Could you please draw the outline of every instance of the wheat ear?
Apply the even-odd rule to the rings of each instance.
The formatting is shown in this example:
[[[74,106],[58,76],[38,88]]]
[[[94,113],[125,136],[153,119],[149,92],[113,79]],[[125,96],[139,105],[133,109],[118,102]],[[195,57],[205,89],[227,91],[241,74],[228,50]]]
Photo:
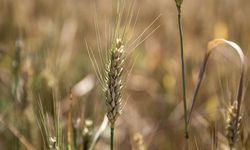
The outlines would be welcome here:
[[[124,46],[122,43],[121,39],[117,39],[115,45],[115,46],[111,52],[106,72],[106,87],[105,92],[106,96],[107,116],[111,124],[111,126],[114,126],[115,122],[120,114],[121,112],[122,104],[122,91],[123,83],[122,79],[123,75],[124,52]]]
[[[230,106],[229,107],[227,111],[226,130],[226,136],[230,147],[233,147],[236,143],[238,139],[240,133],[241,127],[241,121],[242,119],[241,114],[238,118],[237,115],[237,110],[238,102],[236,101]]]
[[[110,129],[111,141],[110,139],[111,150],[113,150],[114,146],[114,129],[115,123],[118,117],[121,113],[122,107],[122,102],[123,76],[124,53],[124,46],[121,39],[117,37],[114,47],[111,49],[109,59],[108,57],[108,62],[106,70],[105,81],[106,85],[105,92],[106,96],[107,116],[111,126],[110,125]]]

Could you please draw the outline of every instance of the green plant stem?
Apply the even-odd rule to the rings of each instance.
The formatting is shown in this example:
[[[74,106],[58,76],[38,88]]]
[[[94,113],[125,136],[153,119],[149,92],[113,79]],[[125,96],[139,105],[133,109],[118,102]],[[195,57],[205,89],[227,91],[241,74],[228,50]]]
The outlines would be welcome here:
[[[179,6],[177,6],[178,14],[178,23],[180,38],[180,42],[181,50],[180,48],[181,54],[181,60],[182,76],[182,86],[183,102],[184,110],[185,126],[185,138],[187,139],[189,138],[188,131],[188,123],[187,108],[186,91],[186,77],[185,68],[184,53],[183,38],[183,34],[181,20],[181,7]]]
[[[114,150],[114,125],[111,125],[110,130],[111,139],[110,140],[110,150]]]

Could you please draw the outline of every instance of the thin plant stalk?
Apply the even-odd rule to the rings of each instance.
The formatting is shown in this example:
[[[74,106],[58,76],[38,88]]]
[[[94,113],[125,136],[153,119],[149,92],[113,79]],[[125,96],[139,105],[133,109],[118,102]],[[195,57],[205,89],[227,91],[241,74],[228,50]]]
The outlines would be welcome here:
[[[67,138],[67,142],[68,142],[67,146],[68,150],[72,150],[74,149],[73,146],[73,127],[72,129],[73,123],[72,118],[73,104],[72,105],[73,101],[72,103],[73,99],[73,95],[71,91],[70,95],[70,99],[69,97],[70,101],[70,109],[68,113],[68,125]]]
[[[19,103],[21,102],[19,98],[18,97],[19,92],[18,89],[19,84],[20,80],[20,76],[21,62],[21,52],[23,48],[23,44],[20,38],[16,41],[16,45],[14,57],[12,61],[12,72],[13,78],[12,89],[11,93],[12,91],[12,96],[15,102],[15,103]],[[18,138],[15,138],[15,146],[18,147],[19,147],[19,143]],[[17,113],[16,108],[14,112],[16,118],[18,115],[18,111]],[[20,123],[15,120],[17,119],[14,119],[14,123],[17,124],[19,124]]]
[[[114,125],[111,125],[110,128],[110,150],[114,150],[114,131],[115,133]]]
[[[180,0],[176,0],[176,5],[178,13],[178,25],[180,37],[180,44],[181,50],[180,48],[181,54],[181,61],[182,77],[182,87],[183,103],[184,110],[185,132],[185,138],[187,139],[189,138],[188,131],[188,119],[187,106],[186,89],[186,77],[185,68],[184,53],[183,38],[183,34],[181,20],[181,5],[182,1]]]

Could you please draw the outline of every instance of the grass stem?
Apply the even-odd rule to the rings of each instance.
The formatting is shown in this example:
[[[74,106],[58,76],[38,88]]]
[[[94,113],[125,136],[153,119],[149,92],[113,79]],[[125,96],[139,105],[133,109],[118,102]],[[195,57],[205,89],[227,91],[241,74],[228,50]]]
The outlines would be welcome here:
[[[182,76],[182,89],[184,109],[185,126],[185,138],[187,139],[189,138],[188,131],[188,117],[187,108],[186,91],[186,77],[185,68],[184,53],[183,38],[183,34],[181,20],[181,6],[179,5],[177,5],[178,15],[178,23],[180,38],[180,42],[181,50],[180,48],[181,54],[181,60]]]
[[[114,127],[115,126],[111,125],[110,130],[110,136],[111,134],[110,143],[110,150],[114,150]]]

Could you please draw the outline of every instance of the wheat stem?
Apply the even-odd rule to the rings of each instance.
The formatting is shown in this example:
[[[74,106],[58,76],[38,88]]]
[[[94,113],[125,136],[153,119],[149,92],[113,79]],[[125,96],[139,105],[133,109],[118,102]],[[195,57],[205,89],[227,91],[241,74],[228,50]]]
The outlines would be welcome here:
[[[115,133],[114,129],[114,125],[112,124],[110,128],[110,137],[111,135],[110,142],[110,150],[114,150],[114,131]]]
[[[187,139],[189,138],[188,131],[188,123],[187,108],[186,91],[186,77],[185,68],[184,53],[183,38],[183,34],[181,20],[181,5],[176,4],[178,12],[178,23],[180,38],[180,42],[181,50],[180,48],[181,54],[181,60],[182,76],[182,86],[183,102],[184,111],[185,125],[185,138]]]

